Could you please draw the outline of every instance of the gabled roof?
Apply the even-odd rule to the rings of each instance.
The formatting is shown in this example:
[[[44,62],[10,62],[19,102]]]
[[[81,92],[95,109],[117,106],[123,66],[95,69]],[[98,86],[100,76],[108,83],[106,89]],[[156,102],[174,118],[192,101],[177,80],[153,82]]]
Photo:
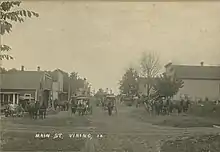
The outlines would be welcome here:
[[[51,72],[50,72],[52,77],[54,81],[58,81],[58,76],[57,72],[59,72],[63,75],[64,79],[66,77],[68,77],[68,73],[65,72],[59,69],[57,69],[55,70]]]
[[[54,72],[58,71],[62,73],[64,75],[68,75],[68,73],[60,69],[57,69],[52,72]]]
[[[220,66],[196,66],[180,65],[172,65],[172,66],[175,71],[175,73],[178,78],[185,79],[201,79],[216,80],[220,80]]]
[[[39,88],[40,84],[40,82],[45,72],[41,71],[15,71],[17,72],[13,72],[2,74],[0,74],[1,79],[2,83],[0,87],[2,89],[35,89]]]

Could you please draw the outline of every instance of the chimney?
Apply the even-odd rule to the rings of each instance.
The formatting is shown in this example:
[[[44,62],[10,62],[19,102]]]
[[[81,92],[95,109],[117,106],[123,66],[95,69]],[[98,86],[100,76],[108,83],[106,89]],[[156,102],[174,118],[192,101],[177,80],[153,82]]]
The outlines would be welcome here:
[[[24,66],[22,64],[21,69],[21,71],[24,71]]]
[[[205,65],[204,64],[203,60],[201,63],[200,61],[201,66]]]
[[[38,66],[37,69],[37,71],[40,71],[40,66]]]

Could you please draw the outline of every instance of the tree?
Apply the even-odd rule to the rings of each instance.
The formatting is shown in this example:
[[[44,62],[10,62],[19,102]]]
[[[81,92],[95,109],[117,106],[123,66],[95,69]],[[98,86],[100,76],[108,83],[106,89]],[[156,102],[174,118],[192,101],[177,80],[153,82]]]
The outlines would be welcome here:
[[[172,97],[178,93],[179,89],[183,87],[184,86],[184,82],[180,79],[178,79],[174,76],[175,77],[166,76],[168,75],[164,74],[159,77],[155,78],[155,82],[153,86],[153,88],[157,96],[162,97]]]
[[[71,89],[70,93],[73,94],[73,93],[75,94],[79,91],[81,90],[82,92],[82,94],[88,93],[88,90],[85,89],[88,89],[89,85],[89,83],[88,83],[86,78],[80,78],[78,73],[76,72],[72,72],[70,75],[69,79],[70,81],[70,91]]]
[[[1,36],[2,36],[7,33],[10,33],[12,30],[12,22],[18,22],[23,23],[26,18],[30,18],[33,16],[38,17],[39,15],[39,14],[32,11],[21,9],[18,10],[18,9],[20,6],[21,2],[19,1],[3,1],[5,2],[0,2],[0,32]],[[11,50],[11,47],[7,45],[3,44],[0,44],[0,60],[6,59],[7,60],[13,59],[14,58],[7,53],[7,52]],[[12,10],[16,7],[19,7],[15,10]]]
[[[1,67],[0,68],[0,74],[3,74],[7,72],[7,70],[5,68]]]
[[[153,86],[152,81],[153,83],[153,80],[158,74],[160,70],[160,68],[159,57],[154,53],[147,53],[143,52],[142,55],[141,59],[140,60],[140,66],[141,74],[145,79],[146,77],[147,83],[146,81],[147,92],[147,96],[151,95],[150,94],[150,92]]]
[[[15,68],[11,68],[13,69],[10,69],[6,72],[15,72],[19,71]]]
[[[119,83],[120,87],[119,88],[121,92],[121,93],[125,94],[129,94],[133,95],[137,94],[138,90],[138,74],[136,70],[132,68],[129,68],[125,73]]]
[[[77,72],[73,72],[70,74],[70,78],[73,80],[77,80],[78,78],[79,77]]]
[[[70,75],[70,86],[71,94],[74,93],[76,93],[78,87],[77,86],[77,82],[79,77],[77,72],[72,72]]]
[[[101,87],[95,94],[94,96],[97,98],[101,98],[104,97],[105,93],[103,89]]]

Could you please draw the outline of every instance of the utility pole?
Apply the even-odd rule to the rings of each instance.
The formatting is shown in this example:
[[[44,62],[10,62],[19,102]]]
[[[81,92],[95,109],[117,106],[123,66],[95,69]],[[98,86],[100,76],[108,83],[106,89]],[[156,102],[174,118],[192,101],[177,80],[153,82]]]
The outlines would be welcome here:
[[[2,86],[3,80],[3,76],[2,71],[3,73],[2,69],[3,71],[3,63],[1,58],[0,63],[0,86]],[[0,36],[0,56],[2,52],[2,49],[1,51],[2,48],[2,37],[4,36]],[[4,103],[4,95],[2,92],[2,94],[3,98],[2,96],[3,99],[0,98],[2,100],[3,100]],[[1,94],[2,90],[1,88],[3,87],[0,87],[0,92]]]
[[[71,80],[72,79],[68,78],[69,82],[68,80],[68,100],[70,100],[71,94]]]

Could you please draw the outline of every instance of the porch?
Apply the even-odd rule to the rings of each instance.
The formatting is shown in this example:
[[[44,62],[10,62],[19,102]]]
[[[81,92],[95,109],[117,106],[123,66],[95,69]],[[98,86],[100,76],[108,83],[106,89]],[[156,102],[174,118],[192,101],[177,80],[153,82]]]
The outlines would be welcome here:
[[[1,106],[8,104],[18,104],[19,102],[19,96],[20,94],[16,92],[0,92],[0,96]]]

